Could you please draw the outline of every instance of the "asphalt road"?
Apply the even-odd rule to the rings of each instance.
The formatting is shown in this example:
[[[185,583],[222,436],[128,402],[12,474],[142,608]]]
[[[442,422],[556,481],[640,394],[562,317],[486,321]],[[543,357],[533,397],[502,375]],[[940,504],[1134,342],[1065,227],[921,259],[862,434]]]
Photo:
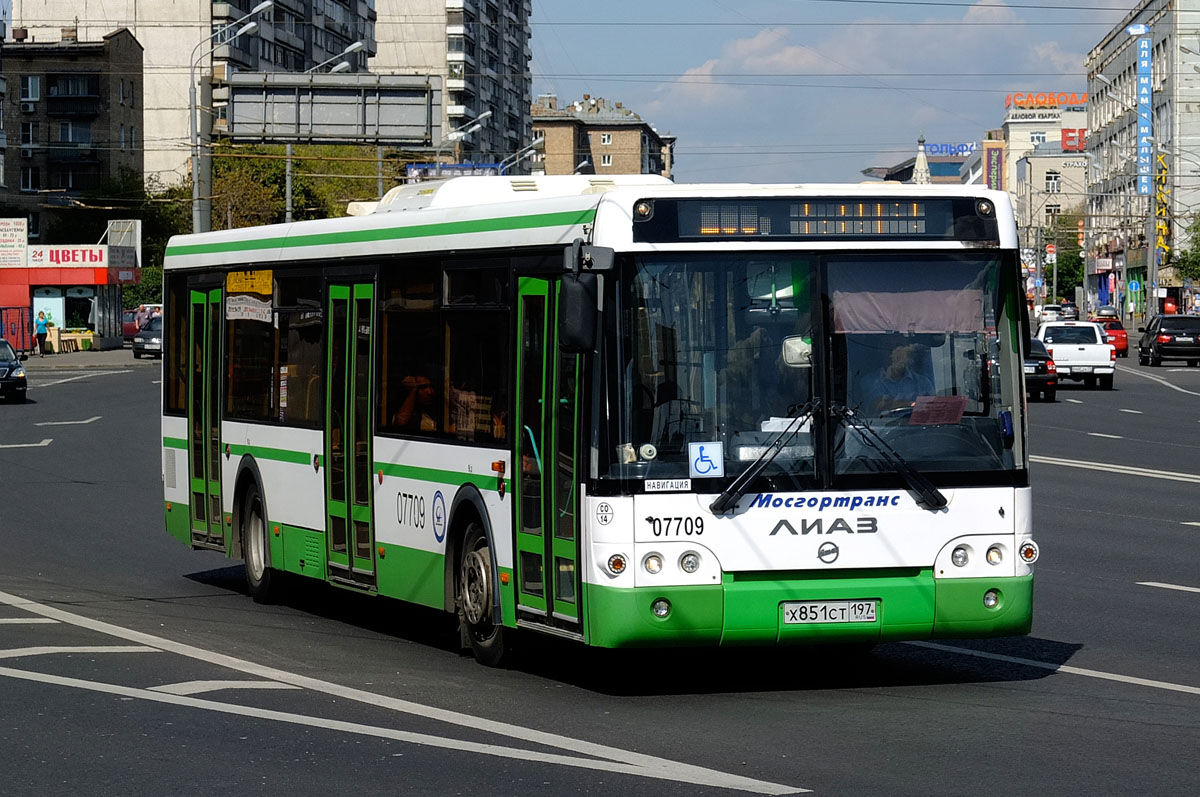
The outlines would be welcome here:
[[[276,606],[257,606],[244,593],[240,563],[182,547],[163,531],[160,496],[157,363],[130,363],[113,369],[49,370],[32,361],[30,404],[0,406],[0,760],[0,794],[327,793],[337,790],[366,794],[782,793],[859,794],[1200,793],[1200,524],[1200,473],[1200,369],[1140,368],[1122,360],[1113,392],[1064,386],[1056,403],[1030,405],[1036,535],[1040,545],[1033,632],[1029,637],[942,645],[891,644],[861,659],[759,651],[613,655],[547,642],[531,646],[516,669],[488,670],[458,651],[454,631],[436,613],[317,587]]]

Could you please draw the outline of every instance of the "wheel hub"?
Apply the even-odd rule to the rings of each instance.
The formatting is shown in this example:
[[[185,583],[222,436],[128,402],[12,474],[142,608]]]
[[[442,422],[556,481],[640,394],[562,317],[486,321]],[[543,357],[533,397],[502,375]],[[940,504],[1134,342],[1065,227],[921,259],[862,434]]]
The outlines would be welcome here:
[[[490,570],[487,559],[481,551],[475,550],[466,555],[463,562],[462,575],[462,602],[465,619],[472,625],[477,625],[491,617],[491,599]]]

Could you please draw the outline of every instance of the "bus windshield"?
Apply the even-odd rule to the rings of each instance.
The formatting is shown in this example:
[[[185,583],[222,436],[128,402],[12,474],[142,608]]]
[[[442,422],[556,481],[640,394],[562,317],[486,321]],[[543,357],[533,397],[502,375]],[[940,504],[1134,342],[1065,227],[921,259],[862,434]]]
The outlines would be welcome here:
[[[1020,402],[1020,362],[1013,318],[1018,300],[1001,292],[1001,255],[781,253],[653,254],[627,258],[617,292],[619,411],[611,414],[613,447],[608,477],[662,479],[735,477],[774,447],[761,477],[778,489],[814,487],[862,474],[895,472],[897,459],[925,472],[1012,470],[1021,459],[1013,457],[1013,410]],[[813,433],[824,425],[832,430],[828,436]]]

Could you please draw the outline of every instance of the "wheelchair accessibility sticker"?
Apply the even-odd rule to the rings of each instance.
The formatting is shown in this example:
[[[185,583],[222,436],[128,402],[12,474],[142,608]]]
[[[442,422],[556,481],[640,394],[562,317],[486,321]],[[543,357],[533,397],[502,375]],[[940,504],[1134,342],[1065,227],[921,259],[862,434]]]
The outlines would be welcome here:
[[[705,478],[724,477],[723,443],[718,441],[713,442],[689,443],[689,473],[692,478]]]

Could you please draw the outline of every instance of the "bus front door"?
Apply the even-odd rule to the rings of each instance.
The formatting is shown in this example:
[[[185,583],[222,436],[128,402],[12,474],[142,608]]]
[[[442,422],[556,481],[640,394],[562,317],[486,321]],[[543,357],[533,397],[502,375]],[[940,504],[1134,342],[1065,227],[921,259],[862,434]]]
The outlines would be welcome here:
[[[225,550],[224,522],[221,498],[221,437],[220,414],[221,313],[222,289],[217,288],[206,291],[190,291],[189,314],[188,383],[189,464],[191,543],[197,547]]]
[[[375,584],[374,540],[372,515],[371,444],[373,284],[354,284],[329,286],[326,418],[325,441],[328,566],[330,581],[371,590]]]
[[[557,280],[521,278],[519,287],[516,428],[516,567],[518,624],[547,625],[576,634],[580,629],[578,512],[579,500],[580,404],[577,393],[580,373],[580,356],[558,352],[556,336]]]

